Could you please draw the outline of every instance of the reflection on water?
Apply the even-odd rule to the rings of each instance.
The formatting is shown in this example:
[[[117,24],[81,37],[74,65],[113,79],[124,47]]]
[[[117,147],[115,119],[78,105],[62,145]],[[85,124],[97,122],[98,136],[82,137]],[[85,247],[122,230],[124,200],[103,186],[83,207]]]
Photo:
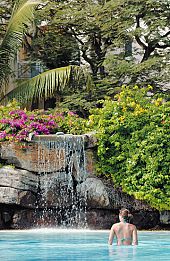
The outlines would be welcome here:
[[[137,253],[136,251],[138,246],[108,246],[108,248],[109,256],[110,260],[115,260],[116,257],[116,260],[137,260],[136,257],[136,253]]]

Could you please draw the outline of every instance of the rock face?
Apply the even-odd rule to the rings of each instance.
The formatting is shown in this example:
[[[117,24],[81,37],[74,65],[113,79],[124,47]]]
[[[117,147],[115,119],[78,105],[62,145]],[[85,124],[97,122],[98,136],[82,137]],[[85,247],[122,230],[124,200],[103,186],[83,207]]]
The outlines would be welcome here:
[[[169,225],[170,223],[170,211],[161,211],[160,214],[160,223],[162,224]]]
[[[29,212],[34,212],[36,205],[37,194],[38,178],[36,175],[26,170],[15,169],[11,167],[7,166],[0,169],[0,229],[7,228],[11,228],[15,227],[15,223],[16,217],[18,210],[21,214],[24,211],[29,216]],[[25,226],[25,222],[21,227],[30,227],[34,220],[29,218],[27,222],[29,225]]]
[[[78,186],[78,189],[82,195],[86,194],[87,200],[88,211],[87,212],[87,219],[89,227],[95,229],[93,228],[108,229],[114,223],[119,221],[118,219],[119,209],[124,207],[129,209],[133,215],[133,223],[140,229],[144,228],[147,229],[152,228],[159,224],[159,211],[152,209],[149,205],[142,201],[136,200],[132,197],[124,193],[119,189],[114,188],[113,184],[109,184],[105,182],[105,181],[95,177],[91,177],[86,179],[85,181]]]
[[[96,178],[87,178],[84,182],[77,186],[77,191],[83,195],[87,194],[87,205],[91,207],[92,208],[105,208],[107,209],[110,205],[109,197],[105,187],[101,180],[100,180]]]
[[[35,208],[36,195],[37,191],[38,177],[28,171],[24,170],[15,169],[10,167],[4,167],[0,169],[0,202],[3,204],[14,204],[23,207],[31,208]]]
[[[85,157],[86,165],[85,173],[82,164],[82,157],[77,158],[78,155],[73,150],[72,164],[69,171],[68,162],[65,166],[65,161],[61,161],[58,166],[53,167],[57,163],[53,161],[51,170],[48,164],[48,171],[45,171],[47,166],[40,170],[35,158],[35,153],[30,154],[37,145],[33,143],[28,144],[28,150],[22,151],[22,147],[15,148],[10,145],[1,144],[1,158],[11,164],[15,164],[16,168],[8,166],[0,168],[0,229],[12,228],[15,229],[29,228],[39,226],[56,226],[62,224],[60,219],[64,216],[67,219],[77,219],[76,209],[80,208],[79,219],[86,217],[87,227],[95,229],[109,229],[113,223],[118,222],[118,217],[119,209],[123,207],[129,208],[133,215],[133,223],[140,229],[147,229],[152,228],[161,224],[170,224],[169,212],[164,212],[160,213],[156,210],[152,209],[149,205],[142,201],[135,200],[134,198],[122,192],[120,188],[114,188],[111,182],[96,177],[95,172],[95,140],[90,136],[86,135],[84,139],[86,147],[83,153]],[[46,156],[53,152],[45,151],[45,160],[47,160]],[[64,159],[65,151],[59,154]],[[74,216],[70,214],[71,210],[75,211]],[[8,150],[5,153],[5,148]],[[79,203],[77,200],[79,197]]]
[[[40,145],[37,143],[22,143],[24,144],[16,143],[3,143],[2,142],[0,151],[1,153],[1,158],[5,160],[6,160],[6,162],[10,164],[14,164],[16,167],[24,169],[31,171],[38,172],[39,172],[40,167],[43,172],[48,171],[53,171],[58,170],[65,167],[65,154],[63,149],[57,150],[54,148],[48,148],[48,144],[49,143]],[[43,155],[45,161],[50,163],[44,165],[44,162],[42,162],[41,155]]]

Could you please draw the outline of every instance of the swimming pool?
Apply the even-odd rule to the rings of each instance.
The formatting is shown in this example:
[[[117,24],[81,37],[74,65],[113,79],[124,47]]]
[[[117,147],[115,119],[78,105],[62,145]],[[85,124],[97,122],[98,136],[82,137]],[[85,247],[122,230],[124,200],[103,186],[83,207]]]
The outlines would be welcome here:
[[[163,261],[170,260],[170,231],[152,232],[139,232],[139,246],[116,246],[116,242],[111,246],[107,245],[109,231],[72,230],[44,229],[35,229],[37,230],[15,231],[0,231],[0,260],[5,261],[32,261],[65,260],[71,261],[79,260],[86,261],[84,260],[94,261],[92,260],[101,261],[106,260],[123,261],[129,260],[134,261],[154,261],[161,260]]]

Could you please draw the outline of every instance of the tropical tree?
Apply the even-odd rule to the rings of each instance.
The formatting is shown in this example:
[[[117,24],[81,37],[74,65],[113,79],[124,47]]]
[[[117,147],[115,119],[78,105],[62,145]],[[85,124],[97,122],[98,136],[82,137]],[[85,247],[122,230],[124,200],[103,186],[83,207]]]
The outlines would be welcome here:
[[[0,83],[1,93],[3,93],[3,88],[4,84],[8,81],[8,77],[12,74],[11,63],[15,57],[15,56],[23,41],[23,36],[28,28],[33,24],[34,18],[35,8],[41,6],[39,0],[19,0],[15,2],[5,35],[4,36],[0,45]],[[4,100],[15,98],[23,103],[30,101],[34,98],[41,97],[47,98],[53,96],[55,92],[63,90],[70,82],[80,82],[83,75],[88,87],[90,83],[90,76],[83,72],[82,74],[82,69],[77,66],[66,66],[68,67],[57,68],[53,70],[47,71],[31,79],[19,83],[17,87],[9,93],[5,94],[2,98]],[[74,86],[74,83],[71,85]]]
[[[115,79],[116,77],[120,79],[122,83],[129,83],[133,84],[137,82],[144,84],[152,84],[152,86],[160,89],[161,90],[167,90],[169,86],[165,86],[169,83],[169,58],[170,36],[169,17],[170,1],[164,1],[146,0],[145,2],[138,0],[128,1],[130,0],[116,0],[114,1],[106,1],[105,10],[109,10],[110,14],[114,11],[114,15],[116,18],[118,26],[118,36],[115,43],[131,42],[132,44],[131,52],[121,56],[114,53],[112,56],[108,56],[105,62],[106,67],[109,68],[109,75]],[[110,30],[114,23],[106,23],[103,27],[104,27],[107,33]]]
[[[46,19],[52,26],[54,25],[58,31],[62,31],[65,35],[74,37],[78,44],[81,54],[81,56],[89,66],[95,79],[99,74],[102,78],[105,75],[104,68],[102,64],[105,58],[108,48],[111,44],[111,40],[110,36],[105,36],[105,32],[101,28],[101,24],[105,21],[99,19],[101,13],[103,9],[104,3],[106,1],[96,1],[90,0],[86,1],[78,1],[72,0],[71,2],[66,0],[60,1],[51,0],[49,5],[45,7],[45,15]]]
[[[92,83],[90,75],[84,71],[81,67],[72,65],[68,65],[70,66],[58,68],[51,70],[46,71],[28,80],[22,82],[18,84],[18,87],[14,89],[6,95],[3,99],[4,101],[4,98],[7,102],[8,100],[17,99],[20,103],[24,104],[31,101],[38,99],[45,98],[43,99],[51,98],[55,95],[58,96],[59,101],[60,103],[60,96],[63,90],[69,86],[73,87],[71,88],[76,88],[82,84],[83,80],[86,85],[86,88],[90,90]]]
[[[14,58],[18,49],[21,45],[22,43],[23,35],[26,29],[34,19],[33,15],[35,6],[37,6],[39,2],[38,1],[30,0],[21,0],[19,1],[15,1],[15,2],[9,22],[4,36],[1,43],[0,48],[0,79],[1,89],[2,87],[3,81],[8,79],[8,78],[11,73],[11,62]]]
[[[68,108],[73,108],[76,110],[88,112],[90,108],[98,106],[97,101],[106,96],[114,97],[115,93],[121,89],[122,84],[128,84],[132,86],[136,84],[144,86],[151,84],[153,88],[152,92],[168,90],[169,74],[169,33],[168,29],[169,23],[168,15],[169,5],[169,1],[162,1],[148,0],[144,2],[140,0],[109,0],[105,1],[97,0],[86,0],[80,1],[74,0],[70,1],[66,0],[50,0],[44,8],[38,11],[36,16],[39,21],[43,19],[47,22],[48,31],[43,31],[45,38],[50,39],[50,43],[54,43],[53,38],[62,32],[67,37],[73,37],[78,44],[81,56],[81,62],[86,64],[91,71],[96,84],[94,92],[90,95],[83,90],[72,93],[64,93],[62,105]],[[35,35],[33,42],[40,46],[40,55],[34,49],[34,54],[43,62],[48,50],[42,46],[41,39]],[[49,47],[55,51],[55,43],[53,48]],[[53,55],[50,54],[49,57],[53,59]],[[48,30],[51,31],[49,36]]]
[[[89,65],[95,78],[100,79],[108,75],[107,79],[115,86],[125,84],[133,84],[137,82],[149,83],[157,87],[165,87],[165,84],[169,82],[169,53],[170,42],[169,15],[170,1],[164,1],[146,0],[145,2],[140,0],[109,0],[105,1],[97,0],[98,1],[90,0],[78,1],[74,0],[70,1],[65,0],[61,1],[50,0],[50,8],[46,6],[47,15],[47,19],[51,19],[54,23],[68,34],[71,34],[78,42],[82,57]]]
[[[45,33],[40,30],[36,37],[31,37],[31,46],[27,40],[27,51],[30,55],[31,61],[36,61],[38,60],[49,69],[52,69],[67,66],[71,64],[78,65],[80,64],[80,54],[79,47],[75,39],[70,35],[65,35],[64,33],[60,32],[51,26],[48,25],[48,29]],[[29,37],[25,37],[26,41]]]
[[[67,66],[71,64],[74,65],[80,65],[80,53],[79,46],[76,40],[72,35],[67,33],[59,26],[53,22],[53,17],[49,17],[48,13],[46,10],[48,6],[48,8],[52,5],[49,2],[47,7],[44,7],[39,10],[37,10],[35,15],[34,30],[27,32],[24,38],[24,48],[26,49],[28,56],[31,61],[39,61],[49,69],[53,69],[55,68]],[[60,7],[56,5],[56,8]]]

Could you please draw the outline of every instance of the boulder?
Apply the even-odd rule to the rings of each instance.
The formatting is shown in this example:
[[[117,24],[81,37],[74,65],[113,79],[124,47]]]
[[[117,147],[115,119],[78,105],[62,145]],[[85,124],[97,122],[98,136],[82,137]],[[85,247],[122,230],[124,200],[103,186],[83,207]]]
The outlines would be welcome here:
[[[5,143],[1,143],[0,151],[1,155],[1,158],[7,162],[9,164],[13,164],[17,167],[23,169],[39,173],[40,172],[51,172],[59,170],[66,167],[65,152],[65,150],[61,148],[57,150],[57,149],[53,147],[49,147],[49,143],[48,142],[41,144],[34,142],[24,143],[17,143],[15,142],[11,143],[3,142]]]
[[[110,183],[103,179],[102,179],[95,177],[90,177],[85,179],[85,181],[78,185],[77,186],[77,190],[81,195],[86,197],[87,199],[87,206],[91,208],[113,209],[119,209],[123,207],[129,208],[131,210],[139,210],[143,209],[147,210],[152,211],[152,209],[148,204],[143,201],[136,200],[131,196],[127,195],[126,193],[122,192],[121,188],[114,188],[113,183]]]
[[[77,186],[77,190],[79,193],[87,198],[87,206],[89,206],[92,208],[105,208],[109,207],[110,202],[109,199],[108,194],[104,185],[100,179],[94,178],[87,178],[85,181]]]
[[[0,203],[3,204],[14,204],[22,206],[31,208],[35,208],[36,196],[38,185],[38,178],[35,174],[28,172],[30,171],[17,169],[10,167],[4,167],[0,169]]]
[[[170,211],[166,210],[168,211],[161,211],[160,214],[160,223],[163,225],[170,225]]]
[[[16,229],[26,229],[36,227],[35,211],[31,210],[30,210],[24,209],[26,210],[16,210],[14,215],[13,215],[11,224],[11,228]]]

